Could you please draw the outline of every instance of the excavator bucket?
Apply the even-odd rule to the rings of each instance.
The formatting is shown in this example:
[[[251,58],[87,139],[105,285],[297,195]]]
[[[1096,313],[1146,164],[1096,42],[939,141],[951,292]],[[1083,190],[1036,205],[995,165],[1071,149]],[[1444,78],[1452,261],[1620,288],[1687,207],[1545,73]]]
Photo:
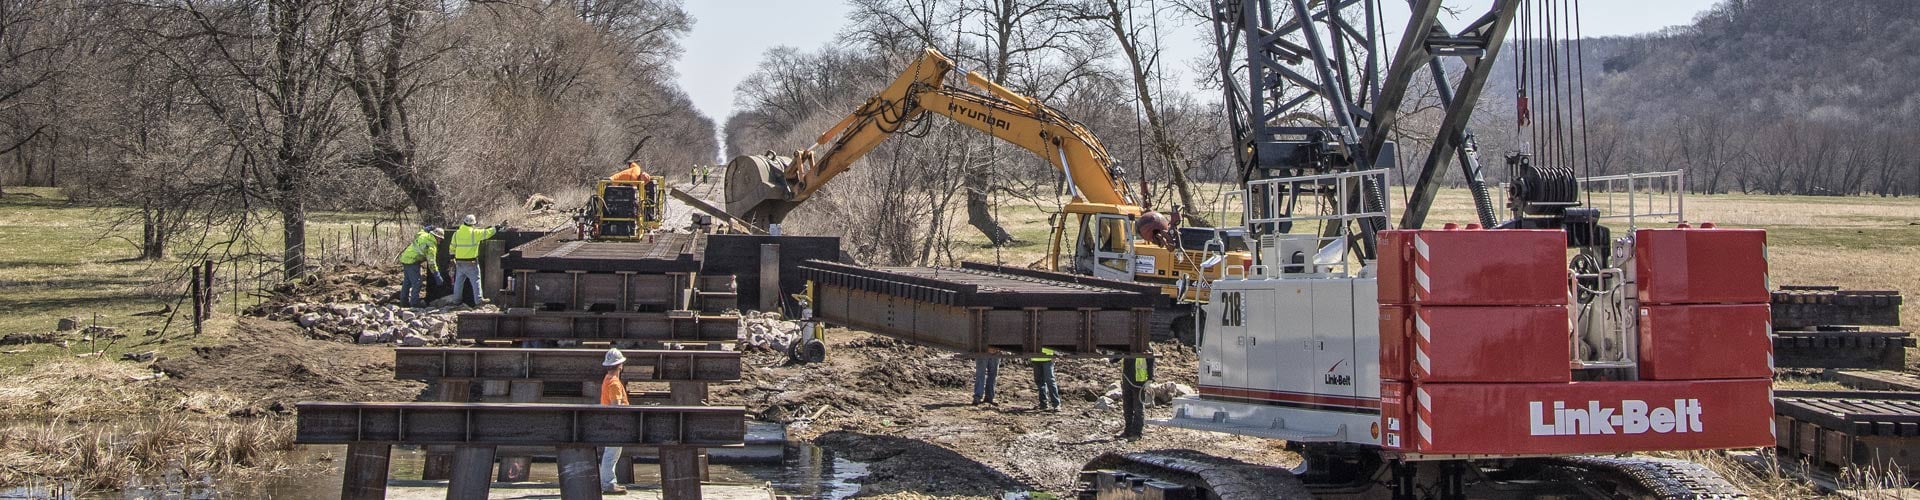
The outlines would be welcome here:
[[[763,227],[768,224],[780,222],[798,203],[790,200],[792,193],[783,173],[791,159],[770,154],[738,156],[727,164],[725,184],[725,210],[735,217]]]

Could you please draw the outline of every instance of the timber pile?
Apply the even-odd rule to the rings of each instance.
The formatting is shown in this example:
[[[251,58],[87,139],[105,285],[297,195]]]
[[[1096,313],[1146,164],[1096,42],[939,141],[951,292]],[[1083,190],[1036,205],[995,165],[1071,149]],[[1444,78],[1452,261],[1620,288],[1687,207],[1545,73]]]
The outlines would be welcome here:
[[[1842,290],[1836,286],[1805,286],[1787,285],[1773,292],[1771,301],[1775,366],[1779,368],[1866,369],[1899,370],[1905,367],[1905,350],[1917,344],[1910,334],[1892,327],[1899,326],[1899,307],[1904,301],[1897,291],[1874,291]]]

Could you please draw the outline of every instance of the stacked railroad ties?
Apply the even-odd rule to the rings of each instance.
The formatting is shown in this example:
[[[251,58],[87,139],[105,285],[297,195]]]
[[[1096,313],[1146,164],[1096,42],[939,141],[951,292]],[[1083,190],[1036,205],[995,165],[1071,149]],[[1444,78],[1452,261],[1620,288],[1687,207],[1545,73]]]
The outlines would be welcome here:
[[[737,338],[738,314],[721,312],[737,305],[733,274],[701,274],[705,234],[660,234],[639,242],[569,241],[565,232],[548,234],[520,245],[486,268],[505,270],[487,277],[488,296],[507,312],[462,314],[456,334],[481,348],[396,348],[396,378],[426,380],[436,385],[439,402],[387,403],[304,403],[299,406],[299,444],[349,444],[342,498],[383,498],[391,444],[425,445],[429,451],[423,479],[448,479],[448,498],[485,498],[497,458],[500,482],[526,481],[533,454],[555,456],[563,498],[599,498],[598,447],[618,446],[627,448],[618,473],[622,482],[631,482],[631,460],[636,456],[658,457],[664,499],[697,499],[706,471],[703,448],[741,445],[745,438],[745,410],[736,406],[704,406],[708,383],[739,380],[741,369],[739,353],[722,349]],[[602,357],[608,345],[621,347],[629,360],[622,377],[635,387],[665,384],[668,390],[636,392],[633,406],[598,406]],[[485,397],[505,397],[514,403],[470,403],[475,388]],[[507,242],[488,241],[482,258],[500,256]],[[556,348],[559,343],[584,348]]]
[[[1598,453],[1721,448],[1763,447],[1775,441],[1765,419],[1731,417],[1771,411],[1766,274],[1763,231],[1683,228],[1637,230],[1634,265],[1639,301],[1638,364],[1631,380],[1574,380],[1569,342],[1570,310],[1565,234],[1556,230],[1423,230],[1383,232],[1380,270],[1382,401],[1382,446],[1412,456]]]
[[[1897,292],[1845,290],[1830,286],[1783,286],[1773,294],[1776,359],[1780,368],[1822,368],[1831,379],[1858,390],[1840,391],[1776,391],[1776,422],[1780,453],[1830,471],[1852,467],[1920,476],[1920,436],[1920,378],[1906,371],[1906,350],[1914,346],[1912,335],[1891,327],[1899,325],[1899,308],[1903,299]]]

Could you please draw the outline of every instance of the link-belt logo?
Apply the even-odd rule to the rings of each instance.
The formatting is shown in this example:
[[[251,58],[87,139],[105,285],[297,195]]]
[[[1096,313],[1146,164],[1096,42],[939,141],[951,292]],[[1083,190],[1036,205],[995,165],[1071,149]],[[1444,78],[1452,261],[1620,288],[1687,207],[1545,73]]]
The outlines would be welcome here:
[[[1641,400],[1623,400],[1618,407],[1603,407],[1599,401],[1589,401],[1585,408],[1568,408],[1564,401],[1552,402],[1550,413],[1544,402],[1529,402],[1531,436],[1593,435],[1703,432],[1701,407],[1698,399],[1675,399],[1670,406],[1653,407]]]

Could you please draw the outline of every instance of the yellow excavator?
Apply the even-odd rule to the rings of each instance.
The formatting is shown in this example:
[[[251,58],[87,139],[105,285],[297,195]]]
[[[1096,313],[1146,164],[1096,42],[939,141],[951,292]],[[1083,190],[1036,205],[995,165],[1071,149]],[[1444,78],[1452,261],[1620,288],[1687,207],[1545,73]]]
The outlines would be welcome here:
[[[1047,256],[1038,267],[1107,279],[1159,284],[1172,299],[1157,319],[1155,329],[1190,339],[1189,304],[1205,300],[1205,285],[1235,268],[1243,269],[1251,262],[1243,232],[1225,229],[1177,227],[1165,216],[1141,209],[1126,193],[1113,160],[1098,140],[1086,128],[1036,99],[1013,92],[972,71],[966,74],[966,83],[987,91],[987,95],[945,86],[945,77],[956,67],[948,57],[929,48],[894,81],[820,136],[815,144],[788,157],[772,153],[737,157],[728,163],[725,182],[727,212],[775,231],[787,214],[885,140],[929,113],[945,116],[1037,155],[1065,173],[1072,197],[1054,219]],[[1078,232],[1069,263],[1062,269],[1062,242],[1070,219],[1075,219]]]

